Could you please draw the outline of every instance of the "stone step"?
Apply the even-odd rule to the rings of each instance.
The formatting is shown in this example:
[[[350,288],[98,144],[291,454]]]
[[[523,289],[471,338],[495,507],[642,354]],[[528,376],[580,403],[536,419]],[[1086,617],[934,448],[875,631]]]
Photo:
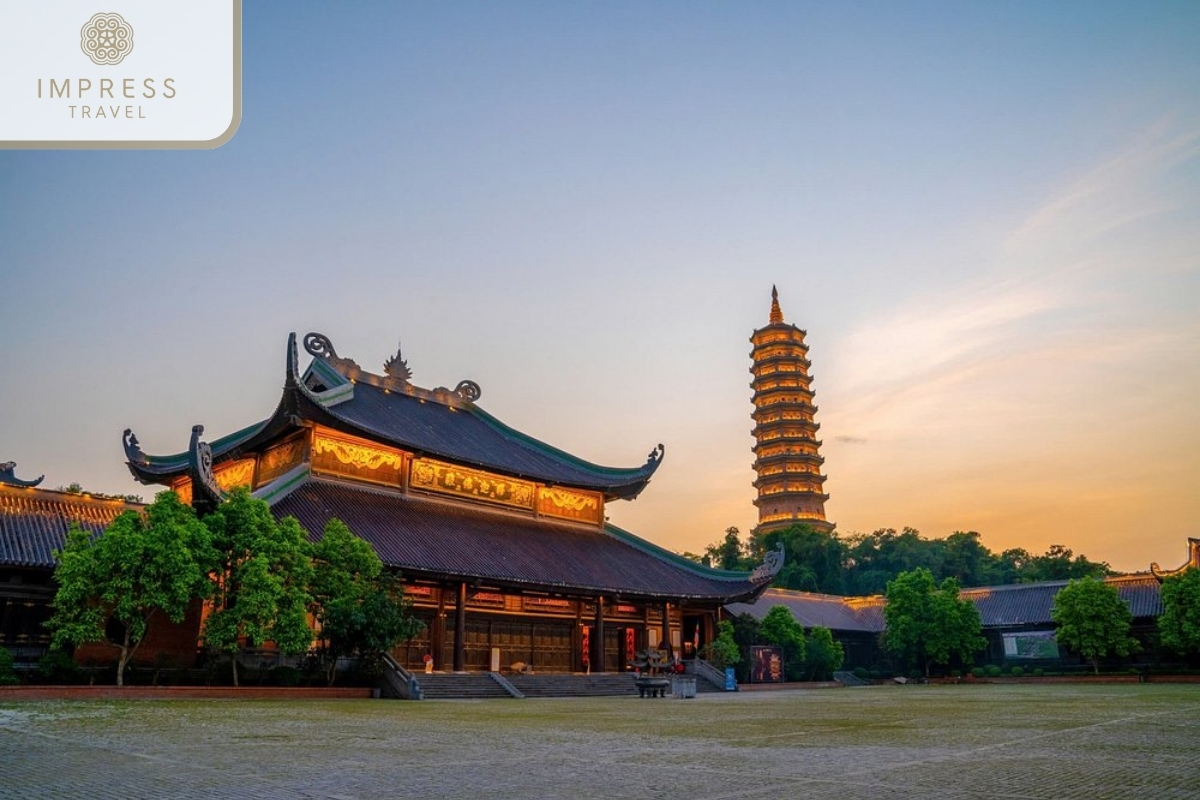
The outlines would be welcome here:
[[[621,673],[582,674],[549,674],[515,675],[508,676],[509,681],[520,691],[528,697],[575,697],[598,696],[630,696],[638,694],[631,674]]]
[[[476,699],[511,698],[509,694],[486,673],[436,673],[432,674],[417,674],[417,679],[425,699]]]

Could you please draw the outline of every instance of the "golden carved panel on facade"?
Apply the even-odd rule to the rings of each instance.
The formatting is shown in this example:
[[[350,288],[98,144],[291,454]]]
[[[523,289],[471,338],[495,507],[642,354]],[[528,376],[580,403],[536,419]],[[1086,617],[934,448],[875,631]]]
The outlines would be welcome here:
[[[303,461],[306,444],[304,438],[296,438],[270,448],[261,454],[259,464],[259,485],[264,484],[285,473]]]
[[[214,470],[214,477],[219,487],[224,491],[228,491],[236,487],[251,487],[253,482],[255,463],[254,459],[241,459],[218,465]]]
[[[323,436],[315,436],[313,446],[314,452],[318,455],[330,453],[341,463],[358,469],[375,470],[388,466],[398,469],[402,466],[402,457],[400,453],[371,446]]]
[[[538,514],[598,524],[603,519],[603,497],[598,493],[564,489],[559,487],[540,487],[538,491]]]
[[[404,455],[398,451],[378,446],[368,441],[333,436],[318,431],[312,438],[312,461],[314,468],[321,470],[391,485],[398,484],[404,465]]]
[[[501,504],[532,509],[534,497],[534,484],[482,471],[475,470],[430,459],[415,459],[412,464],[410,478],[410,487]]]

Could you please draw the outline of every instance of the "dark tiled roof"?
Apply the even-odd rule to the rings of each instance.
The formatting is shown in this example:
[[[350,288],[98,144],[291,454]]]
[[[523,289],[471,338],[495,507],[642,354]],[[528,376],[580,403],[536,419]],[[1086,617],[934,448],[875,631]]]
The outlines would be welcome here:
[[[640,487],[654,472],[656,461],[633,469],[610,468],[589,463],[510,428],[477,407],[454,407],[420,399],[360,382],[354,388],[353,399],[326,408],[331,415],[382,440],[457,462],[470,464],[547,482],[603,490],[610,490],[633,485]]]
[[[883,609],[885,602],[882,596],[848,598],[778,589],[767,589],[755,603],[734,603],[725,607],[733,614],[749,613],[760,619],[775,605],[785,605],[805,628],[819,626],[841,631],[880,632],[885,628]],[[1011,627],[1030,625],[1053,625],[1050,615],[1054,596],[1067,585],[1066,581],[1048,582],[965,589],[960,592],[960,596],[973,602],[979,612],[984,628]],[[1106,582],[1116,587],[1121,598],[1128,603],[1134,618],[1155,617],[1163,613],[1159,583],[1150,573],[1109,578]]]
[[[772,588],[765,591],[756,603],[738,603],[727,605],[727,610],[734,615],[748,613],[761,620],[772,607],[783,604],[805,628],[822,627],[840,631],[874,632],[883,631],[882,598],[852,598]]]
[[[311,535],[317,538],[330,518],[338,518],[359,536],[371,543],[383,562],[409,577],[452,576],[549,591],[620,594],[626,597],[702,598],[723,601],[749,596],[757,589],[746,577],[733,578],[697,565],[685,566],[623,541],[620,535],[599,529],[532,518],[315,480],[305,484],[275,504],[273,511],[279,517],[294,515]]]
[[[661,462],[661,445],[641,466],[629,468],[607,467],[588,462],[505,425],[471,402],[465,402],[446,390],[416,390],[414,394],[386,389],[386,379],[360,372],[355,383],[317,356],[305,376],[298,373],[294,334],[289,338],[287,375],[283,395],[272,417],[209,443],[213,454],[219,460],[252,450],[293,428],[299,418],[338,428],[406,450],[536,481],[600,491],[611,497],[630,499],[642,490]],[[130,431],[126,431],[126,451],[130,470],[144,483],[166,483],[188,470],[188,452],[157,456],[143,453]],[[308,375],[324,387],[319,391],[308,388]],[[446,403],[433,398],[441,392],[448,398]]]
[[[53,569],[56,563],[52,552],[63,547],[68,529],[73,521],[89,531],[99,533],[121,513],[136,507],[119,501],[96,500],[76,495],[59,492],[9,488],[0,486],[0,565]]]
[[[1054,595],[1067,585],[1067,581],[1048,582],[968,589],[962,590],[961,596],[972,601],[979,611],[984,627],[1017,626],[1031,624],[1053,624],[1050,616]],[[1106,579],[1108,583],[1116,587],[1121,598],[1128,603],[1134,617],[1153,617],[1162,614],[1162,607],[1159,582],[1148,573]]]

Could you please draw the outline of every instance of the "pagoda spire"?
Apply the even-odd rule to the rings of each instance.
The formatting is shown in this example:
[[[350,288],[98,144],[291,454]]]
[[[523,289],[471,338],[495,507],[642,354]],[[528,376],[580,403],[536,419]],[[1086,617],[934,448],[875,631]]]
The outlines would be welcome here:
[[[777,288],[774,284],[772,287],[772,301],[769,319],[769,324],[782,324],[784,320],[780,305],[779,305]]]
[[[819,455],[818,424],[814,418],[817,411],[804,330],[785,323],[779,304],[777,287],[773,286],[769,325],[754,331],[750,340],[753,346],[751,367],[754,410],[755,463],[757,498],[754,502],[759,511],[758,531],[774,530],[803,522],[818,530],[829,531],[835,527],[825,519],[824,503],[829,498],[822,488],[826,478],[820,471],[825,460]]]

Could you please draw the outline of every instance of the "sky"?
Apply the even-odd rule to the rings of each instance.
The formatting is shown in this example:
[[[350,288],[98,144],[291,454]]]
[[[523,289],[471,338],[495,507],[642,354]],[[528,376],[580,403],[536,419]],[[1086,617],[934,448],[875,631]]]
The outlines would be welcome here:
[[[609,504],[611,521],[673,550],[699,552],[731,526],[754,527],[749,334],[766,322],[774,284],[787,320],[808,331],[831,518],[841,535],[909,525],[934,538],[974,529],[992,550],[1061,544],[1125,571],[1178,566],[1200,528],[1200,3],[1189,2],[796,3],[246,3],[243,15],[243,117],[234,139],[211,151],[0,151],[0,460],[18,462],[17,476],[112,493],[153,493],[133,482],[124,464],[120,433],[131,426],[148,454],[182,452],[195,423],[212,439],[270,415],[280,395],[287,333],[316,331],[375,373],[400,341],[418,386],[479,382],[482,407],[512,426],[601,465],[639,466],[656,443],[667,447],[662,467],[637,501]]]

